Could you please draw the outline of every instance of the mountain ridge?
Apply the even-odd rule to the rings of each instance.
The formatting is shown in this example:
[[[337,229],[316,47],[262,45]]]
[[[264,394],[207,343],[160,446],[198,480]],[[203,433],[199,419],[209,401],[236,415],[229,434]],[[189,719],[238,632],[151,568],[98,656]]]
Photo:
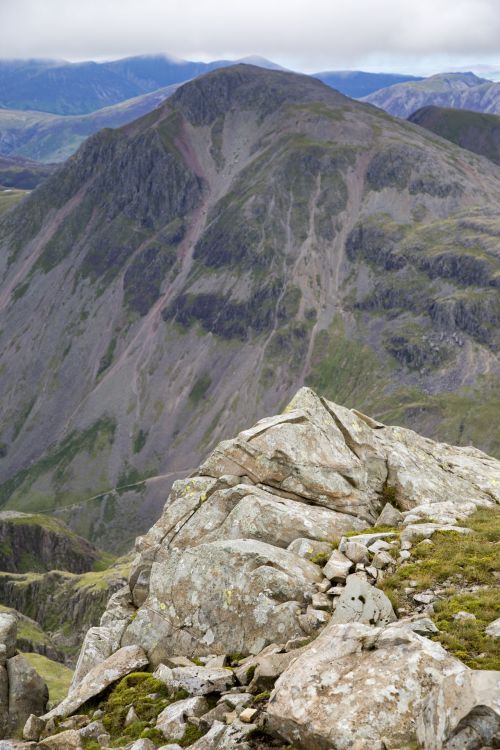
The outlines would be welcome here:
[[[429,130],[462,147],[486,157],[495,163],[500,165],[500,117],[497,115],[475,112],[469,110],[438,107],[430,105],[414,112],[408,119],[412,122]]]
[[[326,394],[405,424],[424,425],[428,434],[474,441],[497,451],[494,432],[485,427],[481,409],[497,408],[496,340],[498,263],[496,202],[500,196],[500,174],[494,164],[437,139],[422,129],[355,102],[306,76],[239,66],[209,74],[182,87],[157,110],[119,130],[105,130],[91,137],[68,163],[3,220],[0,307],[3,322],[0,376],[5,397],[2,505],[23,510],[74,505],[103,492],[107,499],[66,519],[80,533],[94,539],[102,520],[127,515],[110,490],[154,475],[183,473],[222,434],[283,404],[304,380]],[[42,330],[36,315],[42,304],[49,309]],[[140,491],[128,500],[130,512],[141,504]],[[146,514],[137,520],[145,528],[155,519]],[[27,401],[30,392],[44,395]]]
[[[494,114],[500,112],[500,83],[480,78],[472,73],[448,73],[435,75],[421,81],[397,84],[364,97],[363,101],[373,104],[393,115],[406,119],[415,111],[425,106],[431,105],[476,111]]]

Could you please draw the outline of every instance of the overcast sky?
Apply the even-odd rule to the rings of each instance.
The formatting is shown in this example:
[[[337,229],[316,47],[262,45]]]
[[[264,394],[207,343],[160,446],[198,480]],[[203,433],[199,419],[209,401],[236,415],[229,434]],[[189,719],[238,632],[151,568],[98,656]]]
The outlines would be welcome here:
[[[73,60],[114,58],[131,55],[161,52],[185,58],[203,60],[261,55],[294,69],[310,72],[328,69],[356,68],[429,73],[455,68],[465,69],[476,62],[500,67],[500,0],[0,0],[0,57],[49,57]]]

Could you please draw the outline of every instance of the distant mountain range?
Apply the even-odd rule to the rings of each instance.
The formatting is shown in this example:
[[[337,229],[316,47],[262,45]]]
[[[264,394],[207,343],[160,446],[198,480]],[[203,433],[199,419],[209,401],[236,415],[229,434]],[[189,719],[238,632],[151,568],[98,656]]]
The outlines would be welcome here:
[[[284,69],[274,62],[258,57],[248,57],[241,60],[218,60],[207,63],[175,59],[164,55],[151,55],[126,58],[110,62],[97,63],[92,61],[79,63],[49,60],[0,60],[0,109],[32,110],[62,115],[77,115],[86,114],[166,87],[185,82],[209,71],[239,63],[251,64],[268,69]],[[358,98],[394,84],[421,79],[408,75],[377,73],[368,73],[361,71],[328,71],[318,73],[313,76],[348,96]]]
[[[178,85],[172,85],[84,115],[65,116],[33,111],[11,110],[0,110],[0,154],[23,157],[47,163],[63,161],[76,151],[80,144],[90,135],[104,128],[115,128],[126,124],[150,112],[162,104],[176,89]]]
[[[379,90],[401,83],[423,80],[422,78],[409,75],[400,74],[372,73],[360,71],[351,71],[327,71],[318,73],[313,76],[331,87],[352,98],[361,98]]]
[[[415,112],[409,117],[409,121],[419,125],[452,142],[464,148],[481,155],[500,165],[500,116],[466,110],[427,106]]]
[[[173,94],[179,85],[208,71],[237,64],[227,59],[205,63],[173,59],[163,55],[133,57],[106,63],[72,63],[42,60],[14,61],[0,61],[0,154],[48,163],[65,161],[87,137],[104,128],[120,127],[152,111]],[[494,83],[471,73],[453,73],[436,75],[426,79],[401,74],[371,73],[360,71],[324,71],[312,76],[349,97],[362,99],[404,119],[420,108],[431,105],[449,108],[466,108],[477,111],[500,112],[500,83]],[[242,62],[273,70],[283,69],[267,59],[251,57]]]
[[[363,101],[373,104],[391,114],[406,119],[415,111],[429,105],[449,108],[464,109],[480,112],[493,113],[500,113],[500,82],[493,82],[479,77],[472,73],[445,73],[432,76],[423,80],[400,83],[375,92],[365,97]]]
[[[7,109],[32,110],[62,115],[81,115],[187,80],[214,69],[228,65],[230,61],[216,61],[209,63],[178,61],[163,55],[133,57],[105,63],[87,62],[78,63],[44,60],[0,61],[0,107]]]

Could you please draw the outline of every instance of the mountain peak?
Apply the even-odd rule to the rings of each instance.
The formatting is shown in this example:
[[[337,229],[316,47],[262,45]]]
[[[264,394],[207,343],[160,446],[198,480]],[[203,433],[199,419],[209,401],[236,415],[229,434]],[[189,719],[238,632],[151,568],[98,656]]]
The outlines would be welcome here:
[[[262,113],[268,113],[277,109],[286,102],[323,101],[335,105],[346,99],[321,82],[306,75],[300,75],[286,71],[270,70],[245,63],[241,63],[210,72],[180,87],[166,105],[181,109],[193,125],[210,124],[220,115],[227,112],[230,108],[253,109]]]

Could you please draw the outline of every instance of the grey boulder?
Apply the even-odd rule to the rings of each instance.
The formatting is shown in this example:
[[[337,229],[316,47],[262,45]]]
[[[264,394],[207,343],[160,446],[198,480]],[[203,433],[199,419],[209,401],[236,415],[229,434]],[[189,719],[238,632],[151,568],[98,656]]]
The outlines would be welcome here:
[[[321,570],[318,566],[283,549],[256,540],[230,540],[201,544],[183,551],[172,550],[165,561],[153,564],[149,597],[125,632],[122,643],[138,643],[143,647],[154,665],[175,654],[197,655],[241,652],[259,653],[269,642],[284,641],[305,635],[298,620],[302,609],[315,592],[314,585],[322,580]]]
[[[463,749],[468,750],[489,746],[497,747],[500,742],[500,671],[476,671],[467,669],[459,673],[450,675],[435,686],[425,698],[417,715],[417,737],[422,746],[427,750],[459,750]]]
[[[402,625],[376,628],[356,623],[342,625],[330,623],[313,643],[289,667],[278,680],[266,710],[266,726],[299,750],[350,750],[354,748],[402,748],[415,740],[415,712],[432,687],[440,684],[447,675],[461,673],[467,669],[462,663],[447,654],[440,645],[418,635]]]
[[[338,599],[336,607],[332,617],[332,622],[336,624],[349,623],[360,623],[368,625],[385,625],[396,620],[395,614],[390,601],[384,593],[371,585],[363,574],[353,574],[347,577],[346,585]]]
[[[23,727],[31,714],[39,715],[45,711],[49,697],[47,685],[38,673],[26,660],[22,655],[18,654],[7,661],[7,668],[9,691],[9,725],[11,733]]]

